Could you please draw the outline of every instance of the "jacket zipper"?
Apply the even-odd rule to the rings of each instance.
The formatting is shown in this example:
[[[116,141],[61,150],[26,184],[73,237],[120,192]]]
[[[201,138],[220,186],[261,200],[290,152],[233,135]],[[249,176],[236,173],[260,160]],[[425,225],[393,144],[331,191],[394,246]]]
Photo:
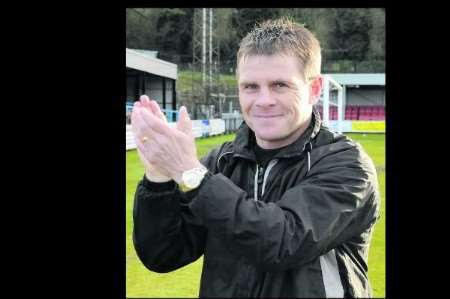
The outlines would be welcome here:
[[[256,168],[254,182],[254,200],[257,201],[260,196],[259,195],[259,186],[262,181],[263,176],[264,168],[258,164],[256,164]]]
[[[266,169],[261,165],[257,164],[256,165],[255,179],[254,188],[254,197],[255,201],[256,201],[264,195],[265,187],[266,189],[266,184],[269,174],[271,170],[275,165],[278,161],[278,159],[275,159],[270,161]],[[261,189],[258,187],[262,185]]]

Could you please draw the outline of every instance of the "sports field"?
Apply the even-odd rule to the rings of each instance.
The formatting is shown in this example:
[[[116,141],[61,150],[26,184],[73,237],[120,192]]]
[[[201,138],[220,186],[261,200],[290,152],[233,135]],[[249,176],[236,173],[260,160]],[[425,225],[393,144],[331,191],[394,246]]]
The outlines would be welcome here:
[[[153,273],[146,269],[140,262],[134,250],[131,237],[132,231],[132,220],[133,196],[138,182],[142,177],[144,172],[136,152],[136,151],[127,151],[126,158],[126,297],[147,297],[151,298],[162,297],[198,297],[198,290],[201,271],[202,258],[195,262],[179,270],[166,274]],[[372,158],[377,169],[381,198],[381,217],[375,229],[371,246],[369,260],[369,276],[374,292],[374,297],[385,297],[385,134],[346,134],[361,144]],[[197,140],[198,156],[203,156],[211,149],[225,141],[233,139],[235,135],[231,134]]]

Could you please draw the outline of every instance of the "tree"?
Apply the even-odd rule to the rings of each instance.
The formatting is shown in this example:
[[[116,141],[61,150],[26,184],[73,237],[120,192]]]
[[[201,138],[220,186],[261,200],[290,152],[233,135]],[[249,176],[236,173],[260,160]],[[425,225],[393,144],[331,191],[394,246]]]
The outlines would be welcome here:
[[[192,55],[191,51],[192,29],[192,18],[193,8],[177,8],[173,9],[165,8],[135,8],[131,9],[127,9],[126,16],[126,47],[131,48],[159,51],[159,58],[178,63],[189,60]]]
[[[239,41],[250,31],[254,28],[256,24],[261,23],[266,20],[271,19],[277,18],[281,16],[281,9],[277,8],[239,8],[234,10],[231,16],[232,19],[231,24],[235,28],[236,34],[236,41],[234,44],[235,47],[232,52],[230,58],[234,60],[236,59],[236,53],[239,47]]]
[[[215,29],[216,41],[219,45],[220,56],[220,60],[222,72],[229,72],[231,67],[232,69],[235,64],[234,58],[236,53],[239,40],[236,29],[232,23],[232,15],[234,9],[230,8],[221,8],[219,9],[214,9],[214,13],[216,14],[217,26]]]
[[[215,42],[219,44],[221,65],[227,72],[235,66],[236,55],[241,39],[257,24],[269,19],[287,16],[304,25],[315,34],[321,44],[323,62],[346,60],[347,62],[360,61],[383,61],[385,54],[385,14],[384,9],[376,8],[275,8],[221,8],[213,10],[217,20],[217,25],[215,29]],[[192,62],[192,50],[193,8],[134,8],[126,10],[126,47],[159,51],[160,58],[179,64]]]
[[[334,26],[330,41],[330,45],[334,52],[331,58],[336,60],[340,59],[362,61],[368,56],[370,41],[369,33],[372,28],[372,23],[370,18],[368,9],[334,9]]]
[[[330,27],[330,9],[326,8],[282,8],[281,11],[281,15],[286,16],[291,18],[295,21],[305,26],[309,30],[316,36],[320,43],[322,48],[327,48],[331,25]]]
[[[193,8],[184,8],[166,9],[161,9],[156,25],[156,42],[161,52],[160,57],[171,61],[177,63],[189,61],[188,59],[192,56],[192,26]]]
[[[141,49],[154,49],[156,46],[156,30],[154,30],[160,9],[147,9],[134,8],[126,10],[126,47],[130,48]]]
[[[371,10],[370,18],[372,23],[372,27],[370,31],[370,35],[369,58],[377,60],[385,60],[385,10],[380,8],[372,9]]]

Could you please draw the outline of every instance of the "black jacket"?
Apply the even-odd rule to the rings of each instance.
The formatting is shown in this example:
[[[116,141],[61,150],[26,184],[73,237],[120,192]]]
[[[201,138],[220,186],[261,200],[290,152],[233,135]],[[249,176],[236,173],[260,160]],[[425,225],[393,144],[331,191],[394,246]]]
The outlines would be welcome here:
[[[135,197],[133,242],[139,258],[148,269],[157,272],[168,272],[193,262],[204,254],[204,260],[199,297],[371,297],[372,293],[367,274],[368,251],[373,228],[378,217],[380,204],[376,171],[371,160],[359,145],[342,135],[334,134],[322,125],[318,113],[314,109],[314,116],[310,126],[298,140],[278,153],[265,169],[257,169],[253,149],[255,142],[254,133],[243,123],[233,142],[227,142],[209,153],[201,162],[210,170],[199,188],[186,194],[180,192],[173,181],[165,184],[152,183],[144,178],[138,185]],[[255,201],[255,184],[263,184],[258,196]]]

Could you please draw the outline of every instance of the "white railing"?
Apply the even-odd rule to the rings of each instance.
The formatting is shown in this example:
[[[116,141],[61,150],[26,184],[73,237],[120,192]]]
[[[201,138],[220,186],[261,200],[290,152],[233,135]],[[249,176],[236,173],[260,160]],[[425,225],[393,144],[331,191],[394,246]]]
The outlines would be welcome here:
[[[225,121],[221,119],[212,119],[208,120],[193,120],[192,122],[194,135],[196,138],[212,136],[221,134],[225,133]],[[136,146],[132,130],[131,129],[131,125],[126,125],[126,150],[135,149]],[[173,126],[177,124],[173,122],[168,125]]]

